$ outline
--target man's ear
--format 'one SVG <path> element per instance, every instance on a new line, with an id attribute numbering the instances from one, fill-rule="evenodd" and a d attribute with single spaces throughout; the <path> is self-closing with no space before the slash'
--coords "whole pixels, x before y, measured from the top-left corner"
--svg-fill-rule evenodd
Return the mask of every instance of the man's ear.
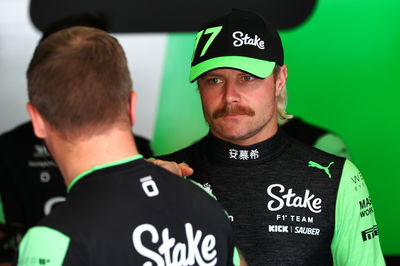
<path id="1" fill-rule="evenodd" d="M 276 93 L 275 91 L 276 97 L 279 96 L 283 87 L 286 83 L 286 80 L 288 76 L 287 67 L 288 66 L 284 65 L 280 67 L 280 70 L 277 76 L 276 81 Z"/>
<path id="2" fill-rule="evenodd" d="M 135 122 L 135 118 L 136 112 L 135 113 L 136 108 L 136 104 L 137 96 L 135 91 L 132 91 L 130 95 L 129 111 L 130 119 L 131 126 L 133 126 Z"/>
<path id="3" fill-rule="evenodd" d="M 31 104 L 32 103 L 27 103 L 27 110 L 31 118 L 34 131 L 35 134 L 38 138 L 42 138 L 43 139 L 47 137 L 47 133 L 46 126 L 45 122 L 43 118 L 36 108 L 36 107 Z"/>

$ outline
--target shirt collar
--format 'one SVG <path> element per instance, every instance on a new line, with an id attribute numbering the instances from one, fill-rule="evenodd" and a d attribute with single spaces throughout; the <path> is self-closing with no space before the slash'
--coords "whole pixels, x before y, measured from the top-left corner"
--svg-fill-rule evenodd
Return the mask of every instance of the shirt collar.
<path id="1" fill-rule="evenodd" d="M 139 154 L 127 158 L 112 162 L 96 166 L 95 166 L 88 170 L 80 174 L 74 178 L 67 188 L 67 193 L 69 193 L 73 186 L 80 180 L 84 177 L 98 170 L 106 168 L 123 164 L 139 159 L 143 158 L 143 156 Z"/>
<path id="2" fill-rule="evenodd" d="M 222 140 L 214 136 L 211 132 L 205 137 L 207 144 L 207 156 L 211 161 L 230 164 L 249 164 L 272 160 L 280 154 L 287 147 L 289 140 L 281 130 L 278 130 L 276 134 L 270 138 L 261 142 L 251 145 L 245 146 L 233 144 Z"/>

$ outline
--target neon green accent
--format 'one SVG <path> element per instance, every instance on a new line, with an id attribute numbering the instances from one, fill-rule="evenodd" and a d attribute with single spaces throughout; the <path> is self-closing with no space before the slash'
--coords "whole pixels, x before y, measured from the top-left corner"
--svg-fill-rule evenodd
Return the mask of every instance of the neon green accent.
<path id="1" fill-rule="evenodd" d="M 334 165 L 334 162 L 330 162 L 328 166 L 325 167 L 321 165 L 320 164 L 313 161 L 309 161 L 308 164 L 309 167 L 312 167 L 320 169 L 325 171 L 325 173 L 329 176 L 327 177 L 331 178 L 331 174 L 330 173 L 329 168 L 333 163 Z"/>
<path id="2" fill-rule="evenodd" d="M 197 182 L 189 178 L 185 177 L 185 179 L 189 181 L 200 188 L 204 191 L 211 197 L 218 201 L 217 197 L 209 190 L 207 189 L 203 186 Z M 223 210 L 226 216 L 228 217 L 230 216 L 228 212 L 225 209 Z"/>
<path id="3" fill-rule="evenodd" d="M 157 115 L 152 143 L 153 150 L 155 155 L 166 154 L 187 146 L 207 134 L 208 128 L 203 116 L 199 94 L 195 84 L 189 83 L 187 79 L 190 70 L 191 58 L 195 37 L 194 33 L 170 34 L 166 52 L 164 76 L 161 85 Z"/>
<path id="4" fill-rule="evenodd" d="M 334 130 L 345 142 L 354 161 L 368 179 L 368 184 L 376 209 L 376 217 L 380 225 L 380 238 L 385 255 L 400 255 L 400 232 L 399 228 L 400 212 L 393 211 L 393 206 L 400 206 L 400 199 L 398 190 L 400 186 L 400 169 L 398 165 L 400 146 L 400 128 L 394 118 L 399 114 L 399 106 L 400 92 L 398 84 L 400 53 L 399 15 L 400 0 L 349 0 L 343 1 L 321 0 L 316 2 L 316 6 L 309 19 L 294 29 L 281 31 L 281 37 L 284 45 L 285 59 L 289 74 L 287 83 L 288 95 L 288 112 L 328 129 Z M 376 62 L 371 63 L 369 56 L 376 55 Z M 382 93 L 382 97 L 375 94 Z"/>
<path id="5" fill-rule="evenodd" d="M 216 196 L 214 194 L 213 195 L 211 191 L 205 188 L 203 188 L 205 187 L 195 181 L 189 178 L 186 178 L 186 180 L 190 181 L 190 182 L 199 187 L 204 191 L 210 196 L 216 200 L 217 200 Z"/>
<path id="6" fill-rule="evenodd" d="M 276 63 L 263 60 L 246 57 L 240 56 L 224 56 L 210 59 L 200 63 L 192 67 L 190 73 L 189 79 L 191 83 L 192 82 L 204 73 L 213 69 L 220 68 L 232 68 L 241 70 L 249 73 L 253 75 L 261 78 L 265 78 L 269 76 L 272 72 Z"/>
<path id="7" fill-rule="evenodd" d="M 109 167 L 110 167 L 123 164 L 129 162 L 139 159 L 143 158 L 143 156 L 139 154 L 140 155 L 135 155 L 128 158 L 123 159 L 105 164 L 97 166 L 94 167 L 82 173 L 73 179 L 71 183 L 68 185 L 67 192 L 69 192 L 74 185 L 81 179 L 87 175 L 95 171 Z"/>
<path id="8" fill-rule="evenodd" d="M 69 246 L 70 241 L 69 237 L 51 228 L 42 226 L 32 227 L 24 237 L 21 243 L 19 248 L 18 265 L 21 266 L 25 265 L 56 266 L 62 265 Z"/>
<path id="9" fill-rule="evenodd" d="M 210 38 L 207 41 L 200 55 L 200 57 L 204 56 L 209 47 L 215 39 L 222 29 L 224 27 L 220 26 L 216 26 L 218 27 L 209 28 L 206 30 L 204 34 L 212 34 Z"/>
<path id="10" fill-rule="evenodd" d="M 194 47 L 191 61 L 193 62 L 194 56 L 195 55 L 198 44 L 199 41 L 204 31 L 203 29 L 202 31 L 198 32 L 196 36 L 195 42 L 195 46 Z"/>
<path id="11" fill-rule="evenodd" d="M 361 232 L 371 228 L 377 224 L 373 213 L 361 218 L 360 211 L 360 206 L 359 202 L 369 197 L 368 190 L 361 174 L 354 164 L 348 160 L 346 160 L 342 174 L 341 180 L 339 186 L 336 203 L 334 237 L 331 246 L 332 253 L 334 261 L 334 265 L 355 265 L 376 266 L 385 265 L 384 260 L 379 241 L 379 235 L 367 241 L 363 241 Z"/>
<path id="12" fill-rule="evenodd" d="M 240 258 L 239 253 L 237 247 L 234 248 L 233 260 L 233 264 L 236 266 L 240 266 Z"/>
<path id="13" fill-rule="evenodd" d="M 350 159 L 350 155 L 348 150 L 346 146 L 342 140 L 337 136 L 331 133 L 327 133 L 322 136 L 318 139 L 314 145 L 314 147 L 332 154 Z"/>
<path id="14" fill-rule="evenodd" d="M 3 205 L 1 198 L 1 194 L 0 197 L 0 223 L 5 224 L 6 220 L 5 222 L 5 217 Z"/>

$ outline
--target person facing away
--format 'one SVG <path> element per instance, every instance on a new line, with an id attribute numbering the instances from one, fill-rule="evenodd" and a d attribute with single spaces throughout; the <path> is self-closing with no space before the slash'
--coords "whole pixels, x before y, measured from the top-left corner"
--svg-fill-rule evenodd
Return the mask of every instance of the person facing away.
<path id="1" fill-rule="evenodd" d="M 272 25 L 253 12 L 234 10 L 207 23 L 201 28 L 196 37 L 190 72 L 190 82 L 197 81 L 204 116 L 210 128 L 209 134 L 195 144 L 169 155 L 158 157 L 163 160 L 187 163 L 194 171 L 192 178 L 214 194 L 228 212 L 233 225 L 238 247 L 250 265 L 385 265 L 380 246 L 378 230 L 371 199 L 362 175 L 353 163 L 344 158 L 329 154 L 293 139 L 278 128 L 278 122 L 291 117 L 285 112 L 287 96 L 286 89 L 287 67 L 284 63 L 283 49 L 279 34 Z"/>
<path id="2" fill-rule="evenodd" d="M 20 244 L 16 264 L 22 265 L 234 265 L 238 255 L 233 245 L 232 231 L 229 220 L 218 202 L 194 184 L 147 161 L 138 153 L 131 130 L 135 117 L 136 94 L 131 89 L 132 84 L 124 52 L 117 40 L 105 32 L 98 29 L 86 27 L 71 27 L 52 34 L 37 46 L 27 72 L 29 101 L 27 107 L 36 135 L 44 140 L 63 176 L 68 189 L 67 199 L 27 232 Z"/>
<path id="3" fill-rule="evenodd" d="M 34 135 L 31 121 L 27 121 L 0 135 L 0 250 L 0 262 L 12 260 L 22 235 L 42 218 L 50 213 L 52 209 L 65 200 L 66 188 L 63 178 L 54 161 L 49 153 L 43 141 Z M 49 25 L 42 35 L 41 42 L 54 32 L 73 26 L 88 26 L 108 31 L 110 24 L 105 16 L 98 14 L 83 13 L 75 16 L 69 16 L 56 21 Z M 149 140 L 135 134 L 134 139 L 139 152 L 145 159 L 153 156 Z"/>

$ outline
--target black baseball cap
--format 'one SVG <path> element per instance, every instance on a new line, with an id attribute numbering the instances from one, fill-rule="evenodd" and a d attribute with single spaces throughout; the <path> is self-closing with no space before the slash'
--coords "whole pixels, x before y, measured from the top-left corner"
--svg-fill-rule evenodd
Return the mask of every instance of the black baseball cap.
<path id="1" fill-rule="evenodd" d="M 193 54 L 189 79 L 191 83 L 201 75 L 208 71 L 219 68 L 231 68 L 240 70 L 251 74 L 260 78 L 266 78 L 272 73 L 273 69 L 276 64 L 282 66 L 284 63 L 283 49 L 280 37 L 276 29 L 271 23 L 264 21 L 262 17 L 253 12 L 240 10 L 232 10 L 232 11 L 211 21 L 203 26 L 197 34 Z"/>

